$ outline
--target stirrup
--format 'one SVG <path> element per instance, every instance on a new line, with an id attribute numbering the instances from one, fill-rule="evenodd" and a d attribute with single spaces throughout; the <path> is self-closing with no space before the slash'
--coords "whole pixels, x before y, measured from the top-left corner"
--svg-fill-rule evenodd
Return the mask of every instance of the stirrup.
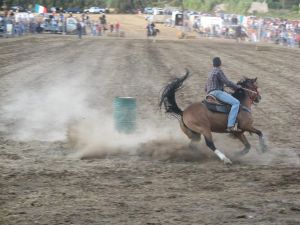
<path id="1" fill-rule="evenodd" d="M 242 130 L 238 128 L 237 124 L 236 123 L 233 127 L 229 127 L 225 130 L 228 132 L 238 132 L 242 131 Z"/>

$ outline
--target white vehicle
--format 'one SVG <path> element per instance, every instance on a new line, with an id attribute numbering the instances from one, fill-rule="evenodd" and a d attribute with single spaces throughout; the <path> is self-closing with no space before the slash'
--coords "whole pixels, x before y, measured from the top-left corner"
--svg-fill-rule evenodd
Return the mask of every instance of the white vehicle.
<path id="1" fill-rule="evenodd" d="M 221 29 L 223 26 L 223 19 L 219 17 L 207 16 L 201 16 L 200 19 L 200 26 L 204 28 L 210 28 L 215 25 L 219 26 Z"/>
<path id="2" fill-rule="evenodd" d="M 153 14 L 153 8 L 149 7 L 146 7 L 144 10 L 144 14 Z"/>
<path id="3" fill-rule="evenodd" d="M 189 15 L 189 20 L 191 24 L 198 24 L 196 25 L 200 26 L 200 15 Z"/>
<path id="4" fill-rule="evenodd" d="M 75 18 L 71 17 L 72 18 L 67 18 L 66 21 L 66 33 L 71 34 L 76 34 L 77 30 L 76 32 L 77 26 L 77 20 Z"/>
<path id="5" fill-rule="evenodd" d="M 179 11 L 173 11 L 171 17 L 172 22 L 172 26 L 183 26 L 183 13 Z"/>
<path id="6" fill-rule="evenodd" d="M 105 9 L 104 8 L 96 7 L 90 7 L 89 9 L 85 9 L 84 12 L 87 13 L 95 13 L 93 14 L 101 13 L 105 13 Z"/>
<path id="7" fill-rule="evenodd" d="M 163 9 L 161 8 L 153 8 L 153 15 L 163 15 L 164 13 Z"/>

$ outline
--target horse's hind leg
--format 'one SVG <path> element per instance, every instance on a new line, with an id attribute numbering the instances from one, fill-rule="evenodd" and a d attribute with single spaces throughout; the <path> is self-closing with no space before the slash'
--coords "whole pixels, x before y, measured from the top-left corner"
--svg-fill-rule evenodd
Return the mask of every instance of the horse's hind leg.
<path id="1" fill-rule="evenodd" d="M 241 156 L 242 156 L 248 153 L 251 147 L 251 146 L 243 132 L 236 132 L 238 133 L 233 133 L 233 135 L 239 139 L 244 145 L 245 146 L 243 150 L 236 155 Z"/>
<path id="2" fill-rule="evenodd" d="M 197 133 L 189 129 L 183 122 L 182 120 L 180 123 L 180 126 L 182 130 L 187 136 L 191 141 L 190 140 L 189 148 L 194 151 L 198 150 L 198 145 L 201 139 L 201 134 L 199 133 Z"/>
<path id="3" fill-rule="evenodd" d="M 206 143 L 206 144 L 210 149 L 214 151 L 214 153 L 218 156 L 220 160 L 224 162 L 224 164 L 232 164 L 231 160 L 225 156 L 225 154 L 223 153 L 215 147 L 212 137 L 211 131 L 207 129 L 207 130 L 202 132 L 203 135 L 205 139 Z"/>
<path id="4" fill-rule="evenodd" d="M 232 164 L 231 160 L 225 156 L 222 152 L 215 147 L 212 137 L 211 131 L 208 129 L 204 129 L 201 127 L 197 126 L 193 127 L 193 130 L 189 129 L 181 120 L 180 124 L 181 128 L 186 135 L 191 139 L 190 147 L 197 141 L 199 142 L 201 138 L 201 133 L 205 138 L 206 144 L 210 149 L 214 151 L 214 153 L 218 156 L 220 160 L 224 162 L 224 164 Z"/>

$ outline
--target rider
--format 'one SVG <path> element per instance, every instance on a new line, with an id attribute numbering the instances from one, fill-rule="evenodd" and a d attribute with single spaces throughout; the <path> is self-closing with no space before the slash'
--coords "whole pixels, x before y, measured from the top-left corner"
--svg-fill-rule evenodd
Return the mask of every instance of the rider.
<path id="1" fill-rule="evenodd" d="M 147 28 L 148 32 L 151 36 L 154 35 L 155 28 L 155 24 L 152 22 L 148 24 L 146 28 Z"/>
<path id="2" fill-rule="evenodd" d="M 235 90 L 236 90 L 242 87 L 232 82 L 226 77 L 221 68 L 221 60 L 219 57 L 215 57 L 214 59 L 213 57 L 213 68 L 211 72 L 208 77 L 207 84 L 206 82 L 205 91 L 209 94 L 215 96 L 215 97 L 223 102 L 230 104 L 232 106 L 228 117 L 227 130 L 227 131 L 231 132 L 234 131 L 238 131 L 237 125 L 236 123 L 236 119 L 239 109 L 240 101 L 235 98 L 231 95 L 224 91 L 224 85 L 226 85 Z"/>

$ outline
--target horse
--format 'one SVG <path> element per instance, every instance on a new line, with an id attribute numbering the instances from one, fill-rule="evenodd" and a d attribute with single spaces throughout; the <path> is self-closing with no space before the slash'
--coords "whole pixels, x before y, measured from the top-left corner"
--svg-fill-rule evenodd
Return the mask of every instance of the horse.
<path id="1" fill-rule="evenodd" d="M 150 36 L 155 37 L 156 37 L 158 33 L 159 35 L 160 31 L 160 30 L 154 27 L 148 26 L 147 29 L 147 37 L 152 37 Z"/>
<path id="2" fill-rule="evenodd" d="M 237 26 L 235 29 L 234 40 L 235 38 L 237 42 L 246 40 L 248 37 L 249 39 L 249 37 L 245 30 L 243 30 L 241 26 Z"/>
<path id="3" fill-rule="evenodd" d="M 164 104 L 165 112 L 174 116 L 178 119 L 182 130 L 191 141 L 190 144 L 191 149 L 195 148 L 195 144 L 201 140 L 201 135 L 203 135 L 207 146 L 226 164 L 232 164 L 231 160 L 225 156 L 226 155 L 216 148 L 212 136 L 212 132 L 221 133 L 229 133 L 226 129 L 227 127 L 228 114 L 231 106 L 219 101 L 213 96 L 207 95 L 205 99 L 201 102 L 196 102 L 189 105 L 185 110 L 181 110 L 176 103 L 175 92 L 182 88 L 183 82 L 188 78 L 190 73 L 186 69 L 186 74 L 169 82 L 163 89 L 160 99 L 159 106 L 161 109 Z M 240 106 L 237 118 L 239 131 L 229 132 L 234 136 L 240 140 L 244 145 L 244 149 L 236 155 L 242 156 L 248 153 L 251 147 L 244 133 L 249 132 L 250 134 L 254 133 L 258 135 L 261 149 L 262 152 L 266 152 L 267 150 L 263 133 L 253 126 L 253 118 L 251 112 L 251 105 L 260 103 L 261 97 L 258 91 L 257 78 L 252 79 L 248 78 L 245 78 L 236 83 L 242 87 L 231 94 L 231 95 L 240 101 Z"/>

